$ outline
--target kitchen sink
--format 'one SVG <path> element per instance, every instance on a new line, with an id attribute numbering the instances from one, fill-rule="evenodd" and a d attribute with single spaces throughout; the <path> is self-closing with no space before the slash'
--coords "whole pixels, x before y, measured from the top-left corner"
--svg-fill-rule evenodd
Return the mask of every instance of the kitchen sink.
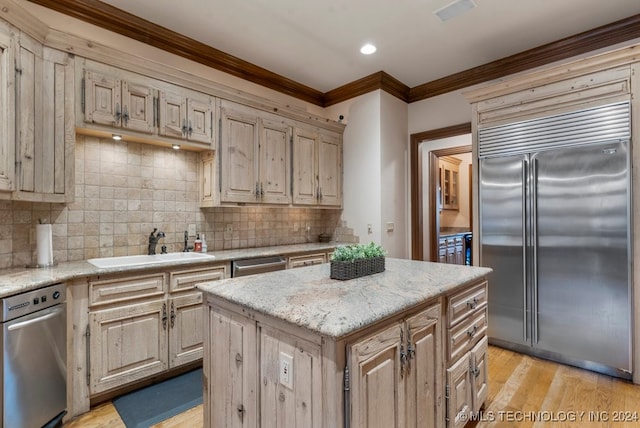
<path id="1" fill-rule="evenodd" d="M 215 256 L 202 253 L 188 252 L 178 252 L 174 253 L 149 255 L 139 255 L 125 256 L 109 257 L 88 259 L 87 261 L 93 265 L 100 268 L 114 268 L 153 264 L 159 264 L 168 262 L 191 261 L 199 261 L 214 260 Z"/>

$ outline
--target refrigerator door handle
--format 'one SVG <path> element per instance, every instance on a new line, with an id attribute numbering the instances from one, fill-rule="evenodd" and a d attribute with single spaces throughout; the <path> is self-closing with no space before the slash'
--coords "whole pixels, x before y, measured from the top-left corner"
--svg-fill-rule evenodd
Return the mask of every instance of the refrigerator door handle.
<path id="1" fill-rule="evenodd" d="M 532 164 L 532 187 L 531 185 L 532 203 L 532 215 L 531 219 L 533 235 L 532 236 L 532 255 L 533 259 L 532 268 L 532 300 L 533 306 L 532 310 L 533 314 L 533 320 L 532 324 L 533 328 L 533 342 L 534 344 L 538 343 L 539 338 L 538 325 L 538 264 L 537 260 L 538 256 L 538 235 L 537 228 L 538 216 L 537 207 L 538 169 L 538 160 L 533 157 Z"/>
<path id="2" fill-rule="evenodd" d="M 523 284 L 524 289 L 523 293 L 523 341 L 527 342 L 527 272 L 526 268 L 527 262 L 527 247 L 526 230 L 527 232 L 526 223 L 527 214 L 526 205 L 526 186 L 528 174 L 528 163 L 527 159 L 523 159 L 522 162 L 522 252 L 523 268 L 522 266 Z"/>

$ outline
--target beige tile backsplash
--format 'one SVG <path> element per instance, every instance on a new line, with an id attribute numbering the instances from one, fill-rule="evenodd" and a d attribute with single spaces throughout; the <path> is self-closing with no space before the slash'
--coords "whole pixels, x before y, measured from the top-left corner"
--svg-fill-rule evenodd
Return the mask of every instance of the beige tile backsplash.
<path id="1" fill-rule="evenodd" d="M 340 221 L 341 210 L 279 207 L 222 207 L 203 209 L 198 208 L 197 153 L 170 149 L 157 146 L 80 136 L 76 139 L 76 196 L 74 202 L 66 205 L 58 204 L 0 201 L 0 268 L 25 266 L 35 261 L 35 225 L 40 221 L 52 223 L 54 261 L 58 262 L 82 260 L 95 257 L 146 254 L 149 233 L 155 228 L 165 232 L 166 237 L 160 240 L 157 250 L 164 244 L 169 252 L 183 251 L 184 231 L 194 223 L 199 234 L 205 233 L 209 251 L 311 242 L 317 241 L 318 234 L 325 232 L 333 234 Z M 193 245 L 194 236 L 189 236 L 189 244 Z"/>

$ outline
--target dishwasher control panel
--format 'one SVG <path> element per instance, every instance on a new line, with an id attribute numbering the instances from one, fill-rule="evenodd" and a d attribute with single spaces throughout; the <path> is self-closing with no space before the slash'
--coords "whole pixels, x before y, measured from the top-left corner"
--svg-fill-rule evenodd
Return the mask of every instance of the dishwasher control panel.
<path id="1" fill-rule="evenodd" d="M 49 286 L 12 296 L 2 299 L 2 310 L 0 322 L 3 322 L 59 304 L 65 301 L 66 293 L 66 287 L 62 284 L 55 284 Z"/>

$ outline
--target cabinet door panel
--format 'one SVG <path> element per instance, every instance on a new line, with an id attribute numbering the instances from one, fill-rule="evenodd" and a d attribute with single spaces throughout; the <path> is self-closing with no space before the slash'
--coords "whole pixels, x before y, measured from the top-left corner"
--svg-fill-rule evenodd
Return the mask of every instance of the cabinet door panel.
<path id="1" fill-rule="evenodd" d="M 207 349 L 213 349 L 206 359 L 205 376 L 209 379 L 214 379 L 210 384 L 209 396 L 205 406 L 205 426 L 234 428 L 249 427 L 255 427 L 257 423 L 257 384 L 256 331 L 255 322 L 246 318 L 208 308 L 208 322 L 210 326 L 210 336 Z"/>
<path id="2" fill-rule="evenodd" d="M 437 428 L 443 425 L 444 420 L 441 406 L 442 372 L 442 359 L 437 357 L 442 356 L 440 305 L 435 305 L 406 320 L 406 324 L 409 343 L 408 347 L 407 390 L 407 427 L 430 427 Z M 408 350 L 413 348 L 413 354 Z"/>
<path id="3" fill-rule="evenodd" d="M 121 93 L 121 80 L 93 72 L 87 71 L 85 74 L 85 122 L 114 126 L 120 126 L 120 121 L 116 116 L 116 112 L 122 112 Z"/>
<path id="4" fill-rule="evenodd" d="M 459 428 L 464 426 L 469 419 L 472 409 L 472 396 L 473 392 L 468 355 L 459 359 L 452 367 L 447 370 L 447 385 L 449 394 L 448 397 L 447 412 L 449 419 L 448 428 Z"/>
<path id="5" fill-rule="evenodd" d="M 318 166 L 319 200 L 321 205 L 340 206 L 342 203 L 342 189 L 341 178 L 342 174 L 341 145 L 338 137 L 334 137 L 320 134 L 318 150 Z"/>
<path id="6" fill-rule="evenodd" d="M 0 110 L 0 191 L 13 191 L 15 184 L 15 162 L 16 164 L 14 132 L 15 108 L 4 108 Z M 15 77 L 14 64 L 14 40 L 8 30 L 3 29 L 0 32 L 0 102 L 2 106 L 13 106 L 15 103 L 15 98 L 14 81 Z"/>
<path id="7" fill-rule="evenodd" d="M 313 205 L 317 203 L 316 156 L 316 135 L 298 129 L 295 131 L 293 152 L 294 160 L 294 164 L 293 203 L 298 204 Z"/>
<path id="8" fill-rule="evenodd" d="M 203 316 L 202 293 L 196 293 L 170 299 L 169 318 L 169 367 L 175 367 L 201 359 L 203 355 Z"/>
<path id="9" fill-rule="evenodd" d="M 181 138 L 185 135 L 182 128 L 186 129 L 187 111 L 187 102 L 185 97 L 165 91 L 161 91 L 160 95 L 159 134 L 163 136 L 177 138 Z"/>
<path id="10" fill-rule="evenodd" d="M 290 149 L 291 127 L 285 124 L 275 122 L 266 120 L 261 120 L 259 149 L 260 153 L 259 165 L 262 202 L 269 203 L 282 203 L 287 204 L 291 202 L 290 189 L 290 166 Z"/>
<path id="11" fill-rule="evenodd" d="M 188 102 L 187 124 L 188 128 L 187 138 L 192 141 L 196 141 L 206 143 L 212 143 L 212 107 L 210 102 L 191 99 L 189 99 Z"/>
<path id="12" fill-rule="evenodd" d="M 38 125 L 42 117 L 42 93 L 36 86 L 42 79 L 42 48 L 33 43 L 29 44 L 29 49 L 24 45 L 27 40 L 23 40 L 19 50 L 18 60 L 21 72 L 18 81 L 18 88 L 19 112 L 16 120 L 19 125 L 18 134 L 19 145 L 18 150 L 19 187 L 21 191 L 31 192 L 36 191 L 36 174 L 40 175 L 37 180 L 42 181 L 42 175 L 36 170 L 36 158 L 42 158 L 43 152 L 36 156 L 36 151 L 41 151 L 45 148 L 42 144 L 42 127 Z"/>
<path id="13" fill-rule="evenodd" d="M 155 90 L 149 86 L 138 84 L 131 82 L 125 81 L 122 83 L 123 111 L 122 109 L 123 118 L 122 123 L 125 128 L 149 134 L 154 133 L 154 122 L 155 116 L 153 110 L 153 102 L 155 94 Z"/>
<path id="14" fill-rule="evenodd" d="M 471 351 L 471 366 L 474 370 L 473 375 L 474 394 L 473 399 L 473 412 L 475 413 L 479 412 L 482 405 L 486 400 L 488 392 L 488 366 L 487 362 L 488 344 L 488 337 L 484 337 Z"/>
<path id="15" fill-rule="evenodd" d="M 398 323 L 378 333 L 356 343 L 351 348 L 350 364 L 352 384 L 351 385 L 352 412 L 351 417 L 353 427 L 383 428 L 404 427 L 404 410 L 402 406 L 404 399 L 403 383 L 400 378 L 400 365 L 401 327 Z"/>
<path id="16" fill-rule="evenodd" d="M 256 116 L 241 114 L 223 107 L 222 116 L 222 139 L 221 143 L 222 169 L 222 190 L 221 201 L 226 202 L 257 202 L 256 188 L 259 184 L 257 176 L 257 168 L 255 156 L 257 148 L 258 129 Z"/>
<path id="17" fill-rule="evenodd" d="M 168 368 L 166 346 L 166 327 L 163 323 L 163 314 L 166 309 L 166 303 L 163 299 L 146 303 L 133 305 L 112 309 L 90 312 L 89 316 L 90 328 L 90 360 L 91 382 L 90 389 L 92 394 L 102 392 L 163 371 Z"/>

